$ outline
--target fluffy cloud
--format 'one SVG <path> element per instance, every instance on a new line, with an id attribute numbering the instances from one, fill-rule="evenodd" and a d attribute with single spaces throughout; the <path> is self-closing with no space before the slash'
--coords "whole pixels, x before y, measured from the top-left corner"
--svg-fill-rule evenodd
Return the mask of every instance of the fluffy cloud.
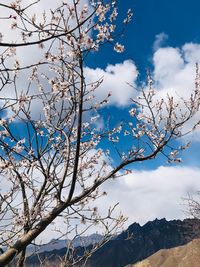
<path id="1" fill-rule="evenodd" d="M 130 103 L 130 99 L 137 92 L 128 84 L 135 85 L 138 73 L 135 65 L 133 61 L 129 60 L 126 60 L 122 63 L 113 65 L 109 64 L 105 70 L 100 68 L 93 69 L 86 67 L 85 70 L 86 81 L 89 83 L 97 81 L 99 79 L 103 78 L 103 82 L 96 91 L 96 96 L 98 100 L 104 99 L 108 94 L 109 92 L 113 93 L 110 99 L 110 104 L 120 106 L 124 106 Z"/>
<path id="2" fill-rule="evenodd" d="M 128 227 L 131 223 L 136 222 L 143 224 L 150 220 L 154 220 L 155 218 L 178 219 L 188 218 L 186 202 L 182 198 L 187 198 L 188 193 L 192 194 L 197 192 L 200 188 L 200 168 L 180 167 L 166 167 L 162 166 L 154 170 L 133 171 L 133 173 L 117 179 L 107 181 L 100 189 L 107 192 L 107 196 L 102 197 L 93 203 L 97 206 L 101 214 L 106 214 L 109 207 L 113 206 L 117 203 L 119 203 L 115 212 L 116 216 L 121 211 L 124 216 L 128 217 L 128 221 L 123 226 Z M 60 234 L 53 229 L 63 229 L 63 221 L 60 217 L 55 220 L 53 225 L 49 226 L 45 232 L 38 238 L 38 243 L 41 239 L 44 242 L 48 242 L 52 237 Z M 91 234 L 99 228 L 97 227 L 89 229 L 87 233 Z"/>
<path id="3" fill-rule="evenodd" d="M 168 35 L 163 32 L 158 34 L 155 36 L 155 41 L 153 45 L 153 50 L 155 51 L 162 46 L 167 39 L 168 39 Z"/>
<path id="4" fill-rule="evenodd" d="M 156 99 L 166 98 L 168 94 L 178 101 L 183 97 L 185 99 L 189 99 L 192 92 L 195 86 L 195 80 L 196 72 L 195 65 L 200 59 L 200 44 L 188 43 L 184 44 L 181 48 L 167 47 L 159 47 L 163 41 L 167 38 L 166 34 L 162 33 L 156 36 L 156 40 L 153 47 L 157 49 L 154 53 L 152 58 L 153 68 L 153 77 L 157 93 Z M 128 104 L 130 98 L 138 95 L 138 92 L 132 88 L 137 87 L 137 80 L 138 72 L 134 62 L 130 60 L 127 60 L 122 63 L 114 65 L 109 64 L 105 70 L 99 68 L 93 69 L 86 67 L 85 72 L 87 82 L 93 82 L 103 77 L 104 81 L 103 82 L 96 92 L 97 100 L 105 98 L 110 91 L 112 92 L 110 104 L 120 106 L 124 106 Z M 185 130 L 190 129 L 199 118 L 200 114 L 198 114 L 186 125 Z M 200 131 L 196 131 L 193 135 L 198 142 L 199 139 Z M 133 87 L 128 86 L 132 83 Z"/>
<path id="5" fill-rule="evenodd" d="M 200 189 L 200 169 L 187 167 L 164 167 L 162 166 L 154 170 L 140 171 L 136 171 L 126 176 L 114 181 L 111 181 L 104 185 L 108 195 L 108 200 L 104 200 L 111 205 L 117 202 L 120 203 L 118 210 L 121 210 L 125 216 L 129 217 L 127 225 L 136 221 L 142 224 L 149 220 L 153 220 L 156 218 L 162 218 L 164 217 L 168 219 L 181 218 L 187 217 L 186 212 L 187 208 L 184 204 L 183 198 L 188 196 L 188 193 L 194 193 Z"/>
<path id="6" fill-rule="evenodd" d="M 195 64 L 200 61 L 200 44 L 187 43 L 180 48 L 176 48 L 170 47 L 160 48 L 154 53 L 153 58 L 153 68 L 154 66 L 153 77 L 156 85 L 157 91 L 157 98 L 165 98 L 168 94 L 173 96 L 178 102 L 182 96 L 185 99 L 189 99 L 191 94 L 195 87 L 195 82 L 196 70 Z M 187 130 L 191 128 L 195 121 L 199 120 L 200 112 L 185 126 Z M 200 129 L 193 134 L 198 142 L 200 135 Z"/>
<path id="7" fill-rule="evenodd" d="M 192 59 L 193 59 L 191 54 L 191 59 L 188 63 L 185 60 L 185 53 L 183 48 L 181 49 L 169 47 L 161 48 L 156 51 L 153 56 L 154 73 L 153 73 L 155 81 L 159 86 L 160 90 L 167 94 L 168 89 L 170 91 L 176 92 L 181 94 L 181 96 L 185 96 L 191 93 L 191 91 L 194 87 L 195 69 L 195 65 L 196 61 Z M 191 53 L 193 52 L 190 50 Z"/>

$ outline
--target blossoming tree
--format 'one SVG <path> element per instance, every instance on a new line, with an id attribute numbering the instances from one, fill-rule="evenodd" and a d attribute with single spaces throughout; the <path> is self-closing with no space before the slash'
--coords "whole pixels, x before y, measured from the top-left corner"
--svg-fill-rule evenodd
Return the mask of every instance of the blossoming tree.
<path id="1" fill-rule="evenodd" d="M 127 121 L 114 128 L 108 127 L 100 132 L 96 124 L 98 117 L 98 110 L 103 108 L 112 96 L 110 92 L 104 99 L 95 99 L 96 93 L 104 78 L 88 84 L 84 73 L 85 61 L 90 53 L 97 53 L 103 44 L 110 43 L 116 52 L 123 52 L 124 48 L 116 39 L 120 33 L 116 29 L 115 22 L 118 14 L 116 1 L 86 1 L 82 0 L 56 1 L 54 9 L 46 7 L 45 11 L 40 13 L 42 1 L 17 0 L 9 4 L 0 3 L 1 13 L 0 21 L 3 29 L 0 35 L 0 104 L 1 117 L 0 122 L 0 177 L 2 187 L 0 193 L 0 242 L 3 249 L 0 258 L 0 266 L 4 266 L 15 260 L 17 266 L 24 266 L 27 245 L 34 243 L 41 234 L 58 218 L 62 218 L 65 226 L 65 235 L 70 234 L 74 236 L 80 235 L 76 226 L 76 221 L 82 221 L 85 227 L 80 228 L 82 233 L 93 225 L 100 225 L 104 227 L 107 236 L 124 222 L 123 216 L 116 217 L 112 216 L 113 208 L 109 209 L 106 215 L 100 216 L 94 201 L 106 193 L 101 191 L 101 185 L 109 179 L 124 175 L 131 171 L 130 164 L 153 159 L 161 152 L 171 162 L 177 162 L 181 160 L 177 157 L 179 150 L 184 150 L 188 146 L 174 147 L 174 140 L 185 134 L 182 128 L 194 115 L 198 111 L 200 102 L 198 66 L 194 91 L 188 99 L 180 99 L 176 101 L 171 95 L 165 99 L 157 99 L 151 78 L 148 77 L 148 86 L 141 90 L 138 99 L 130 99 L 130 108 Z M 65 258 L 65 266 L 71 266 L 80 260 L 70 257 L 70 249 Z M 115 163 L 110 159 L 108 149 L 113 149 L 120 159 Z M 132 13 L 129 9 L 122 23 L 122 28 L 131 21 Z M 131 146 L 123 151 L 117 146 L 121 138 Z M 105 151 L 102 145 L 106 140 L 111 143 Z M 91 250 L 96 250 L 99 246 L 94 246 Z M 195 122 L 193 129 L 199 124 Z"/>

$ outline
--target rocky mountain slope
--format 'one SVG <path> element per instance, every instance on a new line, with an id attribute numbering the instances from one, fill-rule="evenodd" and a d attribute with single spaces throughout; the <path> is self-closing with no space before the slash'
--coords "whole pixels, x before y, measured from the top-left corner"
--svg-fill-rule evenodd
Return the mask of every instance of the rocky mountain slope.
<path id="1" fill-rule="evenodd" d="M 112 239 L 94 253 L 88 261 L 87 267 L 123 267 L 129 264 L 134 264 L 143 260 L 152 255 L 161 249 L 168 249 L 186 244 L 195 238 L 200 237 L 200 221 L 193 219 L 167 221 L 166 219 L 157 220 L 149 222 L 142 226 L 136 223 L 130 225 L 128 229 L 116 237 Z M 62 249 L 39 253 L 39 259 L 50 258 L 52 263 L 65 255 L 66 251 L 66 247 Z M 31 266 L 38 267 L 38 256 L 32 256 L 27 259 L 27 266 Z M 81 247 L 77 247 L 75 253 L 81 255 L 86 248 Z"/>
<path id="2" fill-rule="evenodd" d="M 196 237 L 200 236 L 200 224 L 198 220 L 192 219 L 187 219 L 183 221 L 178 220 L 168 221 L 164 219 L 160 220 L 156 220 L 149 222 L 142 226 L 136 223 L 132 224 L 129 228 L 113 240 L 110 241 L 95 253 L 92 256 L 90 260 L 90 267 L 122 267 L 128 264 L 133 264 L 144 259 L 153 254 L 161 249 L 165 249 L 179 246 L 187 243 L 192 240 Z"/>
<path id="3" fill-rule="evenodd" d="M 200 239 L 196 239 L 184 245 L 175 248 L 167 249 L 163 249 L 154 254 L 141 262 L 131 265 L 125 266 L 128 267 L 199 267 L 200 265 Z"/>

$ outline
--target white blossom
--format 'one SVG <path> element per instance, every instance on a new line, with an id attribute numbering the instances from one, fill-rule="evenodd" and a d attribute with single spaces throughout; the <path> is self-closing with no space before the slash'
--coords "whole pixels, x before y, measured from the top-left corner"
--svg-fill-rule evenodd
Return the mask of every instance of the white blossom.
<path id="1" fill-rule="evenodd" d="M 125 50 L 124 46 L 118 43 L 116 43 L 114 47 L 114 49 L 117 53 L 121 53 L 124 52 L 124 48 Z"/>

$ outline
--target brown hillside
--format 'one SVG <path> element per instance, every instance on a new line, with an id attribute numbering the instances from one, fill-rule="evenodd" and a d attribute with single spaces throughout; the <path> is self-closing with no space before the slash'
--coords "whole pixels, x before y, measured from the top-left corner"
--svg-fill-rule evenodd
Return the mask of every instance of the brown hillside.
<path id="1" fill-rule="evenodd" d="M 185 245 L 179 247 L 168 249 L 162 249 L 160 250 L 156 253 L 144 260 L 140 262 L 133 265 L 127 265 L 130 267 L 200 267 L 200 239 L 194 239 L 194 240 Z"/>

